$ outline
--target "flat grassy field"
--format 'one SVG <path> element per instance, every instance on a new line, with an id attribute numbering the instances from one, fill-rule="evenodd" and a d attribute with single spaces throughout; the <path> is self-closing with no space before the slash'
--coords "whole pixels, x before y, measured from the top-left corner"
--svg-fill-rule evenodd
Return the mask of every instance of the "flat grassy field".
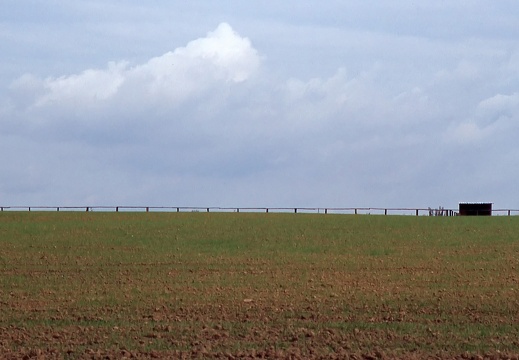
<path id="1" fill-rule="evenodd" d="M 302 214 L 200 213 L 0 212 L 0 358 L 239 358 L 454 358 L 519 358 L 519 217 L 434 217 Z"/>

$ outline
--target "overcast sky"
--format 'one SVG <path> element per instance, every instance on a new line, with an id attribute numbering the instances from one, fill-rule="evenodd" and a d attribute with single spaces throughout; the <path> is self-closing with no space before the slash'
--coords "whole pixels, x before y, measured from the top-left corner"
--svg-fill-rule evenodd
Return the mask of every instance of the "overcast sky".
<path id="1" fill-rule="evenodd" d="M 519 209 L 519 4 L 516 0 L 398 1 L 242 1 L 138 1 L 2 0 L 0 8 L 0 206 L 28 205 L 87 205 L 307 207 L 457 207 L 458 201 L 491 201 L 495 208 Z"/>

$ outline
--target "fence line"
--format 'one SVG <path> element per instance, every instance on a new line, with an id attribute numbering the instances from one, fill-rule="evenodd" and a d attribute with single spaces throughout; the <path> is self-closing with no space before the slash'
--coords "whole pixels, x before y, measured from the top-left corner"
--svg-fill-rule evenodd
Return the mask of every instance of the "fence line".
<path id="1" fill-rule="evenodd" d="M 148 212 L 152 211 L 159 212 L 239 212 L 267 213 L 271 212 L 276 213 L 311 213 L 334 214 L 361 214 L 384 215 L 415 215 L 454 216 L 458 215 L 457 209 L 447 209 L 443 208 L 439 209 L 423 208 L 395 208 L 373 207 L 186 207 L 164 206 L 0 206 L 0 211 L 83 211 L 126 212 L 133 211 Z M 492 215 L 507 215 L 505 216 L 519 215 L 519 209 L 492 209 Z"/>

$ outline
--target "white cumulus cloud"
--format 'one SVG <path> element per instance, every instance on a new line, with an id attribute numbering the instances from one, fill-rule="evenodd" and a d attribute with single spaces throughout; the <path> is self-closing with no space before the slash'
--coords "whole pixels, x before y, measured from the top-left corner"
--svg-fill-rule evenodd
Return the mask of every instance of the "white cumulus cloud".
<path id="1" fill-rule="evenodd" d="M 226 23 L 222 23 L 205 37 L 191 41 L 185 46 L 151 59 L 144 64 L 132 65 L 128 61 L 110 62 L 105 69 L 89 69 L 77 74 L 41 79 L 29 74 L 24 75 L 14 82 L 11 87 L 18 94 L 17 99 L 24 94 L 26 104 L 27 98 L 32 99 L 32 107 L 58 107 L 71 106 L 75 109 L 99 105 L 106 106 L 106 102 L 113 101 L 118 103 L 130 100 L 133 106 L 164 101 L 175 103 L 181 102 L 216 86 L 224 87 L 230 83 L 239 83 L 245 81 L 256 72 L 260 64 L 260 57 L 248 39 L 240 36 Z"/>
<path id="2" fill-rule="evenodd" d="M 464 144 L 477 143 L 489 138 L 494 137 L 502 139 L 499 145 L 501 145 L 510 132 L 519 127 L 519 93 L 514 93 L 510 95 L 497 94 L 481 101 L 474 110 L 474 114 L 467 120 L 460 123 L 455 123 L 451 125 L 446 135 L 446 139 L 451 142 L 456 142 Z"/>

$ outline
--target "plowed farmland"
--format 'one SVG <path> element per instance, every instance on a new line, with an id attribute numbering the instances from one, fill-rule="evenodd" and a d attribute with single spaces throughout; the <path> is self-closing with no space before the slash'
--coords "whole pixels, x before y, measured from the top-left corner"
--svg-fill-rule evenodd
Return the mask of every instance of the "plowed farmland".
<path id="1" fill-rule="evenodd" d="M 205 358 L 338 358 L 374 359 L 379 358 L 492 358 L 496 359 L 519 358 L 519 217 L 431 217 L 311 214 L 175 213 L 10 212 L 0 212 L 0 358 L 14 359 Z"/>

